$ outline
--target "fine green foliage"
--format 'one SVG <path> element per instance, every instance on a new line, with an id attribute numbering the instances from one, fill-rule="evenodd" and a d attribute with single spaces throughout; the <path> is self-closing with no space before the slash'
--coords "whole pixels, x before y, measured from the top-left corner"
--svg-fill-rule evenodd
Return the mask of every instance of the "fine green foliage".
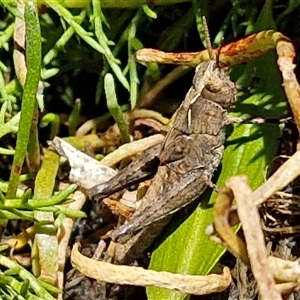
<path id="1" fill-rule="evenodd" d="M 3 295 L 4 299 L 13 299 L 12 295 L 19 296 L 23 297 L 20 299 L 52 300 L 57 299 L 50 294 L 41 284 L 36 277 L 32 275 L 29 271 L 22 267 L 16 262 L 6 257 L 7 256 L 0 255 L 0 265 L 5 267 L 10 270 L 1 274 L 3 279 L 6 284 L 1 288 Z M 21 278 L 18 280 L 11 276 L 12 274 L 14 275 L 19 274 L 17 275 Z M 12 298 L 7 298 L 9 294 Z M 29 288 L 32 290 L 30 292 Z"/>

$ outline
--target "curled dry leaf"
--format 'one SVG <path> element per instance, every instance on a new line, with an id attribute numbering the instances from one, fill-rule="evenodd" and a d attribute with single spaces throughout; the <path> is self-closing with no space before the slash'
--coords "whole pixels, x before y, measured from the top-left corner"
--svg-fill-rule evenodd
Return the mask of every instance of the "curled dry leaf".
<path id="1" fill-rule="evenodd" d="M 284 260 L 273 256 L 269 256 L 268 258 L 268 262 L 270 269 L 271 269 L 274 276 L 278 282 L 289 282 L 298 283 L 300 276 L 300 261 L 298 260 L 294 261 Z"/>
<path id="2" fill-rule="evenodd" d="M 233 231 L 231 228 L 232 224 L 229 220 L 230 211 L 232 206 L 232 204 L 234 197 L 232 190 L 227 187 L 225 187 L 219 190 L 217 198 L 215 202 L 213 210 L 214 222 L 214 229 L 218 234 L 228 250 L 242 261 L 245 265 L 250 266 L 250 264 L 245 244 Z M 214 239 L 212 235 L 212 239 L 218 241 L 220 240 L 215 238 Z M 211 232 L 206 232 L 209 234 Z"/>
<path id="3" fill-rule="evenodd" d="M 222 46 L 221 49 L 213 49 L 213 54 L 219 56 L 219 60 L 221 67 L 237 65 L 264 54 L 270 50 L 275 48 L 276 43 L 280 40 L 284 40 L 288 41 L 290 40 L 280 33 L 273 30 L 267 30 L 256 33 L 232 43 Z M 154 49 L 145 48 L 137 51 L 135 56 L 138 61 L 149 62 L 155 62 L 165 64 L 174 64 L 190 66 L 194 67 L 205 61 L 210 60 L 208 51 L 204 50 L 199 52 L 175 53 L 168 53 Z"/>
<path id="4" fill-rule="evenodd" d="M 186 275 L 177 274 L 166 272 L 159 272 L 150 270 L 146 270 L 140 267 L 126 266 L 115 265 L 107 262 L 93 260 L 82 255 L 79 251 L 79 246 L 77 242 L 73 247 L 71 254 L 71 260 L 73 267 L 85 275 L 98 281 L 120 284 L 146 286 L 155 286 L 173 290 L 185 294 L 204 295 L 223 291 L 228 287 L 231 282 L 231 277 L 229 269 L 225 267 L 222 275 L 218 275 L 214 274 L 206 276 Z"/>
<path id="5" fill-rule="evenodd" d="M 116 214 L 122 216 L 127 220 L 129 220 L 131 216 L 134 211 L 134 209 L 129 208 L 131 207 L 126 206 L 118 201 L 110 199 L 111 198 L 105 198 L 103 201 L 107 206 L 112 212 L 116 212 Z"/>
<path id="6" fill-rule="evenodd" d="M 146 126 L 151 128 L 157 132 L 160 132 L 164 130 L 165 128 L 165 126 L 161 123 L 156 120 L 148 118 L 143 118 L 145 119 L 139 119 L 135 120 L 134 124 L 134 128 L 141 126 Z M 140 135 L 141 136 L 142 136 L 141 132 Z M 135 138 L 138 139 L 140 138 Z M 136 130 L 135 131 L 136 133 Z"/>
<path id="7" fill-rule="evenodd" d="M 116 174 L 117 172 L 111 168 L 96 160 L 82 152 L 78 150 L 74 147 L 62 139 L 55 136 L 51 144 L 59 154 L 67 158 L 69 161 L 71 167 L 70 176 L 71 181 L 78 184 L 86 189 L 90 188 L 98 183 L 104 182 L 108 180 Z"/>
<path id="8" fill-rule="evenodd" d="M 169 119 L 165 117 L 161 114 L 155 111 L 147 109 L 135 109 L 129 112 L 128 112 L 130 120 L 133 121 L 134 121 L 137 119 L 144 119 L 149 118 L 157 121 L 164 125 L 166 125 L 169 123 Z"/>

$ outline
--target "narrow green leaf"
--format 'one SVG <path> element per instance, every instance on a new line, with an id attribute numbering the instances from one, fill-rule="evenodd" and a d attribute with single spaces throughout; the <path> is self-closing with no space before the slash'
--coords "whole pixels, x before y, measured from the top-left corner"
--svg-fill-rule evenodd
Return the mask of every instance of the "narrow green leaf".
<path id="1" fill-rule="evenodd" d="M 79 123 L 80 112 L 81 108 L 81 101 L 80 99 L 76 99 L 74 106 L 68 120 L 69 128 L 69 135 L 71 136 L 75 136 L 76 134 L 76 130 Z"/>
<path id="2" fill-rule="evenodd" d="M 26 57 L 27 73 L 25 85 L 24 87 L 23 98 L 19 128 L 16 145 L 16 153 L 14 159 L 10 176 L 7 198 L 14 198 L 17 188 L 20 174 L 21 174 L 22 167 L 25 157 L 28 144 L 31 126 L 36 106 L 36 95 L 40 78 L 41 64 L 41 35 L 37 7 L 36 3 L 30 2 L 25 5 L 26 38 Z"/>
<path id="3" fill-rule="evenodd" d="M 105 75 L 104 80 L 104 87 L 107 100 L 107 105 L 109 110 L 111 114 L 115 120 L 119 128 L 123 143 L 128 143 L 130 140 L 129 132 L 128 127 L 123 117 L 122 111 L 121 108 L 118 103 L 117 100 L 115 89 L 115 85 L 114 80 L 112 74 L 109 73 Z"/>
<path id="4" fill-rule="evenodd" d="M 15 150 L 9 149 L 4 148 L 0 147 L 0 154 L 3 155 L 15 155 Z"/>
<path id="5" fill-rule="evenodd" d="M 56 235 L 56 230 L 53 225 L 54 221 L 54 217 L 52 212 L 34 210 L 34 216 L 36 220 L 34 225 L 36 234 L 33 242 L 32 261 L 33 271 L 35 275 L 48 282 L 55 284 L 56 280 L 56 274 L 58 267 L 58 259 L 57 255 L 58 241 Z M 55 184 L 56 176 L 59 165 L 59 155 L 53 151 L 47 149 L 44 155 L 43 162 L 35 180 L 34 199 L 45 198 L 51 197 Z"/>
<path id="6" fill-rule="evenodd" d="M 136 40 L 136 32 L 138 27 L 143 19 L 143 15 L 141 10 L 138 10 L 138 11 L 132 20 L 128 35 L 128 65 L 129 69 L 130 85 L 130 97 L 131 109 L 134 109 L 137 103 L 138 95 L 138 86 L 139 80 L 137 74 L 137 63 L 134 57 L 134 54 L 135 50 L 133 44 L 135 44 Z"/>
<path id="7" fill-rule="evenodd" d="M 18 113 L 7 122 L 5 123 L 0 123 L 0 138 L 4 136 L 9 133 L 14 132 L 18 132 L 18 129 L 20 117 L 20 113 Z"/>
<path id="8" fill-rule="evenodd" d="M 150 18 L 156 19 L 157 18 L 157 14 L 149 7 L 146 0 L 140 0 L 140 5 L 141 5 L 143 10 L 146 15 Z"/>
<path id="9" fill-rule="evenodd" d="M 50 125 L 50 130 L 49 139 L 51 140 L 56 136 L 58 135 L 60 127 L 60 120 L 58 115 L 53 113 L 46 113 L 42 118 L 40 122 L 40 127 L 43 128 L 49 125 Z"/>
<path id="10" fill-rule="evenodd" d="M 34 221 L 34 217 L 33 212 L 29 211 L 25 211 L 14 209 L 7 209 L 5 210 L 1 210 L 0 213 L 0 219 L 3 220 L 17 220 L 21 219 Z"/>

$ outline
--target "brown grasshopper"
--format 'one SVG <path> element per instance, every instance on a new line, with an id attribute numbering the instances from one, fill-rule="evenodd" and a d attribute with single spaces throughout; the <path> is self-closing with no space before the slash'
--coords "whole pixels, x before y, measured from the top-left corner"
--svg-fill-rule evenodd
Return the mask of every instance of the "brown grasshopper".
<path id="1" fill-rule="evenodd" d="M 128 223 L 116 229 L 111 236 L 113 240 L 122 243 L 127 242 L 133 234 L 175 212 L 184 206 L 190 203 L 203 193 L 208 186 L 212 186 L 211 180 L 215 170 L 219 165 L 224 150 L 225 134 L 225 127 L 227 123 L 227 109 L 235 105 L 236 99 L 236 93 L 235 86 L 224 70 L 218 67 L 216 62 L 211 60 L 200 64 L 197 68 L 192 85 L 177 113 L 173 126 L 165 138 L 158 157 L 159 161 L 159 166 L 156 174 L 146 194 L 142 200 L 141 205 Z M 96 194 L 102 188 L 98 187 L 92 189 L 92 194 Z"/>

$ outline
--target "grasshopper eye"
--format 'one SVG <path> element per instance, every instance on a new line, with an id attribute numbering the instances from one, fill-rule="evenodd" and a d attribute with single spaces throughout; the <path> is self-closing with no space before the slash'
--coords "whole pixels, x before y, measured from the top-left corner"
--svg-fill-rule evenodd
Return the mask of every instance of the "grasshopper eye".
<path id="1" fill-rule="evenodd" d="M 223 85 L 221 80 L 220 79 L 215 77 L 216 78 L 209 78 L 205 84 L 205 88 L 209 91 L 215 93 L 219 92 L 222 88 Z"/>

